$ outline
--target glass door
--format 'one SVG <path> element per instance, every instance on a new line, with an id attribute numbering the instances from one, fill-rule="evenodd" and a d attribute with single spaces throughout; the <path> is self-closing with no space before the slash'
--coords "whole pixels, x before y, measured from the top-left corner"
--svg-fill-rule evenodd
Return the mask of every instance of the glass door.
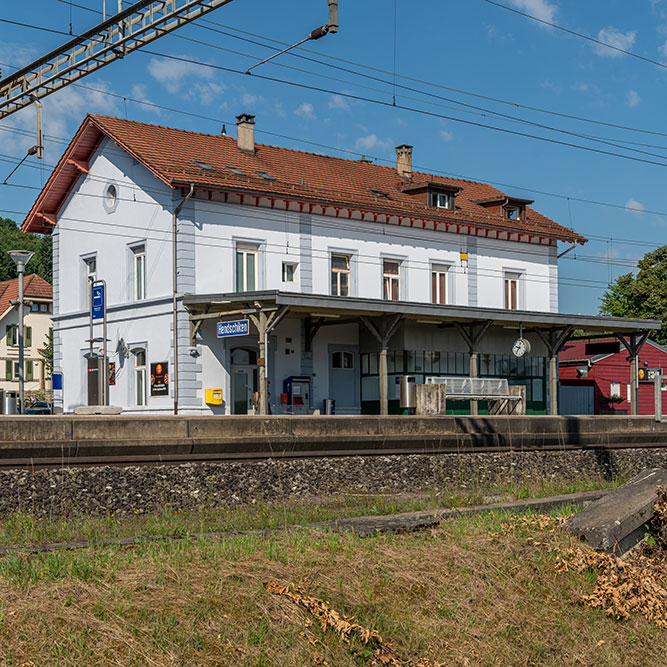
<path id="1" fill-rule="evenodd" d="M 252 400 L 253 393 L 256 391 L 257 381 L 257 371 L 256 367 L 247 367 L 249 368 L 234 369 L 232 376 L 232 390 L 233 414 L 248 414 L 254 406 Z"/>

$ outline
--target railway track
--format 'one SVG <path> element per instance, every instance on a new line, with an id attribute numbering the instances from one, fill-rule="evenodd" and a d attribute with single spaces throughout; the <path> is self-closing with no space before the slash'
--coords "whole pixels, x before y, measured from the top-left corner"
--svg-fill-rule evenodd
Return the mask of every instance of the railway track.
<path id="1" fill-rule="evenodd" d="M 269 444 L 261 451 L 255 448 L 249 451 L 221 451 L 205 453 L 182 452 L 169 454 L 169 447 L 164 452 L 154 451 L 148 454 L 127 454 L 85 456 L 69 455 L 45 457 L 20 457 L 21 449 L 9 453 L 5 447 L 0 463 L 0 470 L 76 468 L 111 466 L 121 467 L 138 466 L 173 465 L 201 463 L 241 462 L 251 464 L 272 459 L 276 460 L 332 458 L 356 456 L 388 456 L 492 453 L 503 454 L 540 451 L 547 452 L 584 451 L 611 452 L 624 449 L 667 449 L 667 441 L 621 442 L 598 444 L 535 444 L 518 447 L 501 446 L 434 446 L 392 447 L 380 446 L 360 448 L 326 449 L 280 449 Z"/>

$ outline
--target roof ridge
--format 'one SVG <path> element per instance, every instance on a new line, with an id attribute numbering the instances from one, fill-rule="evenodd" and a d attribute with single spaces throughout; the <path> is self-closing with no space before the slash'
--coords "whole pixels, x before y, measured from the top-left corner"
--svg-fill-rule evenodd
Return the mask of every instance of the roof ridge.
<path id="1" fill-rule="evenodd" d="M 94 119 L 108 119 L 125 123 L 145 126 L 153 128 L 157 127 L 163 129 L 204 137 L 208 137 L 225 140 L 225 141 L 234 140 L 232 136 L 207 133 L 139 121 L 124 119 L 120 117 L 88 113 L 90 114 L 86 114 Z M 355 159 L 342 157 L 298 149 L 290 148 L 273 144 L 255 142 L 255 145 L 260 147 L 264 146 L 269 148 L 312 156 L 321 157 L 356 164 L 362 164 L 392 171 L 396 169 L 395 166 L 382 164 L 374 162 L 363 162 L 359 159 Z M 453 181 L 481 185 L 491 188 L 504 195 L 509 196 L 505 193 L 494 186 L 484 182 L 450 176 L 445 176 L 422 171 L 414 171 L 413 178 L 419 175 L 440 178 L 444 178 Z"/>

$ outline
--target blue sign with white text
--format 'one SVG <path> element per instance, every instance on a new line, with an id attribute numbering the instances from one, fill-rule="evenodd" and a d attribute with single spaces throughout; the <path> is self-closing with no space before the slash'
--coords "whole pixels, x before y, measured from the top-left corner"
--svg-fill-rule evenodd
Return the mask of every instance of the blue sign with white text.
<path id="1" fill-rule="evenodd" d="M 249 335 L 249 320 L 245 319 L 245 320 L 218 322 L 217 325 L 217 337 L 220 338 L 245 335 Z"/>
<path id="2" fill-rule="evenodd" d="M 93 284 L 91 292 L 92 294 L 92 304 L 91 315 L 93 320 L 104 318 L 105 304 L 105 285 L 102 283 Z"/>

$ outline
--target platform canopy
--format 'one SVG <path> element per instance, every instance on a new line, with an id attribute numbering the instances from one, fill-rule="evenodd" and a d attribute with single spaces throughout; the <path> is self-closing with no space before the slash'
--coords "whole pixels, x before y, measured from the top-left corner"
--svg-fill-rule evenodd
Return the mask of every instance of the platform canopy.
<path id="1" fill-rule="evenodd" d="M 470 354 L 470 377 L 478 377 L 479 343 L 491 327 L 522 328 L 525 333 L 535 333 L 545 345 L 549 359 L 549 392 L 550 414 L 557 414 L 558 376 L 558 353 L 576 331 L 588 336 L 615 336 L 627 349 L 632 366 L 632 410 L 637 410 L 637 356 L 650 332 L 661 330 L 661 321 L 653 320 L 462 306 L 308 294 L 278 291 L 256 291 L 252 292 L 194 295 L 186 294 L 182 300 L 190 315 L 192 345 L 203 321 L 231 316 L 247 316 L 258 330 L 260 358 L 264 359 L 266 337 L 286 315 L 305 319 L 305 350 L 310 351 L 313 339 L 322 326 L 360 321 L 379 342 L 379 381 L 381 414 L 388 414 L 387 371 L 386 359 L 389 341 L 402 321 L 409 320 L 457 329 L 467 346 Z M 266 414 L 266 373 L 264 364 L 260 367 L 260 414 Z M 477 401 L 471 401 L 471 414 L 477 414 Z"/>
<path id="2" fill-rule="evenodd" d="M 185 294 L 183 302 L 192 315 L 207 313 L 212 318 L 221 315 L 241 314 L 238 310 L 287 307 L 291 317 L 344 317 L 357 318 L 362 315 L 373 317 L 401 314 L 405 319 L 418 320 L 425 323 L 431 321 L 435 324 L 460 322 L 465 323 L 490 322 L 495 325 L 523 324 L 528 329 L 548 330 L 570 326 L 589 334 L 640 333 L 661 330 L 661 321 L 653 320 L 516 310 L 422 303 L 296 293 L 279 291 L 256 291 L 252 292 L 196 295 Z"/>

